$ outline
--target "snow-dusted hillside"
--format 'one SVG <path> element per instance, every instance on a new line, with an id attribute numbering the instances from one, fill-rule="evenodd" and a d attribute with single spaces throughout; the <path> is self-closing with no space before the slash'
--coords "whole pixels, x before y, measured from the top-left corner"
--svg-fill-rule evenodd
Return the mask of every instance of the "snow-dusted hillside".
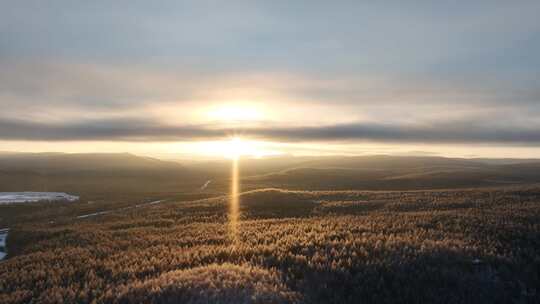
<path id="1" fill-rule="evenodd" d="M 0 204 L 6 204 L 21 203 L 32 202 L 47 201 L 51 202 L 60 201 L 65 201 L 72 202 L 77 201 L 80 197 L 60 192 L 0 192 Z"/>

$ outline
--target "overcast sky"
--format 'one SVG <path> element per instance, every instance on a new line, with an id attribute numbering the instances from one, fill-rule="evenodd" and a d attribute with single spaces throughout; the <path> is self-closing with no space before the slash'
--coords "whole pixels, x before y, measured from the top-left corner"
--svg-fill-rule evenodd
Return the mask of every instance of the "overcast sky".
<path id="1" fill-rule="evenodd" d="M 101 150 L 153 153 L 188 153 L 194 143 L 223 140 L 232 134 L 267 143 L 278 150 L 278 142 L 289 152 L 322 149 L 322 145 L 334 145 L 334 153 L 375 153 L 416 150 L 444 155 L 526 157 L 540 156 L 540 7 L 540 1 L 171 1 L 52 1 L 0 0 L 0 150 L 41 151 L 94 151 L 97 143 L 101 143 Z M 173 144 L 176 150 L 162 150 Z"/>

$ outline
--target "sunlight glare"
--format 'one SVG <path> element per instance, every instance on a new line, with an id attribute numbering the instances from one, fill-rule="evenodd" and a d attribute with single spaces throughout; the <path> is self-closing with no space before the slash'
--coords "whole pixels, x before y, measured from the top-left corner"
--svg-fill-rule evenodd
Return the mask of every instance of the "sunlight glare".
<path id="1" fill-rule="evenodd" d="M 239 165 L 239 158 L 235 157 L 232 161 L 231 178 L 231 191 L 230 195 L 229 218 L 229 230 L 230 236 L 234 243 L 236 242 L 237 238 L 237 234 L 239 214 L 239 202 L 240 188 Z"/>
<path id="2" fill-rule="evenodd" d="M 228 142 L 223 145 L 223 153 L 225 157 L 229 158 L 236 159 L 241 156 L 249 155 L 253 154 L 255 150 L 254 149 L 248 142 L 243 141 L 239 138 L 238 137 L 234 137 Z"/>
<path id="3" fill-rule="evenodd" d="M 228 140 L 222 141 L 212 141 L 200 142 L 196 144 L 196 149 L 193 150 L 198 154 L 214 157 L 224 157 L 228 159 L 232 159 L 242 157 L 249 157 L 260 158 L 268 156 L 273 156 L 283 154 L 283 152 L 277 150 L 266 142 L 262 142 L 246 140 L 239 137 L 233 137 Z"/>

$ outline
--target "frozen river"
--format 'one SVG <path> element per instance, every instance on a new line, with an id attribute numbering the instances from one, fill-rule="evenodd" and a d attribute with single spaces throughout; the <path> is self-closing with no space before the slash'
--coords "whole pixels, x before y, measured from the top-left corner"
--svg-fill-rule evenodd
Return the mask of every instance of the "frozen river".
<path id="1" fill-rule="evenodd" d="M 60 201 L 64 201 L 73 202 L 79 200 L 79 197 L 61 192 L 0 192 L 0 205 L 5 204 L 24 203 L 29 202 L 50 201 L 48 202 Z"/>

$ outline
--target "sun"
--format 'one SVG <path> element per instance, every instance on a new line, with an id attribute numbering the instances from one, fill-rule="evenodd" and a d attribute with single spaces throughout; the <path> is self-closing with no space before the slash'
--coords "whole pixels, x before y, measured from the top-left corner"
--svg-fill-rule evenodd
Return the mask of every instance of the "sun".
<path id="1" fill-rule="evenodd" d="M 222 153 L 224 157 L 233 159 L 238 158 L 242 156 L 252 156 L 257 154 L 257 150 L 249 141 L 245 141 L 238 137 L 232 137 L 229 141 L 225 141 L 222 145 Z"/>
<path id="2" fill-rule="evenodd" d="M 232 159 L 237 159 L 241 157 L 258 158 L 280 155 L 284 153 L 275 148 L 271 143 L 258 141 L 254 141 L 236 136 L 224 140 L 218 141 L 210 141 L 198 142 L 194 148 L 195 153 L 209 157 L 214 157 Z"/>

